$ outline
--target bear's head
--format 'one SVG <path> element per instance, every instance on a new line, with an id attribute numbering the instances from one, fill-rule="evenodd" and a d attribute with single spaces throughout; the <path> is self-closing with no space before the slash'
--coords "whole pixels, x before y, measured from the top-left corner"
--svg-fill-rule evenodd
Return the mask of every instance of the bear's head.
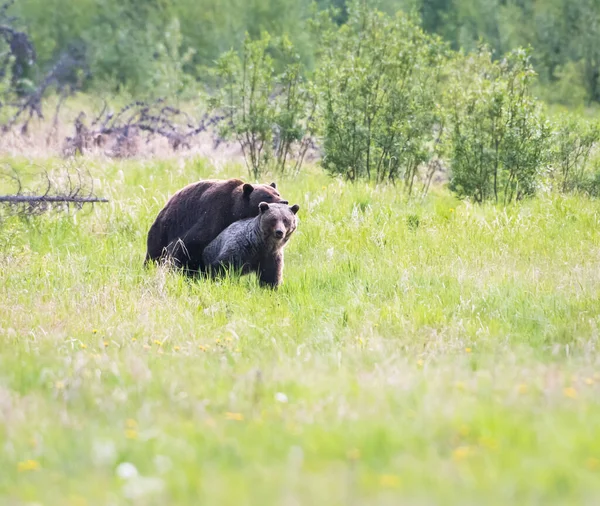
<path id="1" fill-rule="evenodd" d="M 259 205 L 260 227 L 264 240 L 269 244 L 277 248 L 283 247 L 296 229 L 297 225 L 297 219 L 296 215 L 299 209 L 298 205 L 289 206 L 282 203 L 270 204 L 262 201 Z"/>
<path id="2" fill-rule="evenodd" d="M 243 194 L 243 198 L 248 209 L 257 210 L 260 202 L 288 204 L 288 200 L 283 200 L 276 187 L 276 185 L 273 181 L 270 185 L 262 184 L 253 185 L 248 183 L 245 183 L 242 188 Z"/>

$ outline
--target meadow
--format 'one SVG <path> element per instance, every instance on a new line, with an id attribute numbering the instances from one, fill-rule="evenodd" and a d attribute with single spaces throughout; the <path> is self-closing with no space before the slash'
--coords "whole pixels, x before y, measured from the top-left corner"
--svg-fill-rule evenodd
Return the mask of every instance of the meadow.
<path id="1" fill-rule="evenodd" d="M 407 199 L 397 187 L 346 183 L 310 166 L 296 179 L 274 176 L 283 195 L 300 206 L 298 230 L 286 249 L 285 283 L 279 291 L 261 289 L 253 276 L 216 281 L 190 280 L 163 268 L 142 268 L 147 230 L 170 194 L 198 178 L 246 176 L 243 165 L 215 165 L 203 159 L 110 161 L 90 158 L 77 162 L 97 179 L 96 192 L 111 202 L 74 212 L 3 218 L 0 229 L 0 502 L 5 505 L 155 505 L 174 504 L 257 505 L 540 504 L 595 504 L 600 490 L 600 371 L 597 351 L 600 321 L 600 208 L 597 200 L 544 193 L 511 206 L 471 205 L 438 188 L 423 199 Z M 64 162 L 45 158 L 36 164 L 59 169 Z M 24 170 L 31 167 L 24 159 L 4 159 Z"/>

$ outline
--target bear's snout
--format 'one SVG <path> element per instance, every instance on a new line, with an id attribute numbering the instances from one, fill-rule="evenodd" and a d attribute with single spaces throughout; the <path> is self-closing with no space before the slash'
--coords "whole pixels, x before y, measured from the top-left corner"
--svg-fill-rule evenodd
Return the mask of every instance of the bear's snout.
<path id="1" fill-rule="evenodd" d="M 276 229 L 275 232 L 275 236 L 280 239 L 284 236 L 284 231 L 280 229 Z"/>

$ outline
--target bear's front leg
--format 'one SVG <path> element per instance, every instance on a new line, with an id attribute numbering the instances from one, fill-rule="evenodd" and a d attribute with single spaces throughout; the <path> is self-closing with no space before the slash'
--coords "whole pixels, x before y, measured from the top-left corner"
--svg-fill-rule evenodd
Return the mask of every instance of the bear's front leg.
<path id="1" fill-rule="evenodd" d="M 283 282 L 283 253 L 278 253 L 268 258 L 262 259 L 259 265 L 258 271 L 259 281 L 260 285 L 270 287 L 275 289 Z"/>

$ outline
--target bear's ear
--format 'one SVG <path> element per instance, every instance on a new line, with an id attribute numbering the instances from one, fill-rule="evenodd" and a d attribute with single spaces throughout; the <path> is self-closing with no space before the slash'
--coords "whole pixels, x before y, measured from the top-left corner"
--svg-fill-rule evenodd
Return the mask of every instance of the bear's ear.
<path id="1" fill-rule="evenodd" d="M 292 206 L 291 205 L 290 210 L 294 213 L 292 214 L 297 214 L 297 213 L 299 209 L 299 206 L 300 205 L 296 204 Z"/>
<path id="2" fill-rule="evenodd" d="M 243 186 L 243 193 L 244 197 L 248 197 L 254 190 L 254 188 L 251 184 L 247 183 L 246 182 Z"/>
<path id="3" fill-rule="evenodd" d="M 265 202 L 261 202 L 259 205 L 259 208 L 261 213 L 267 211 L 269 208 L 269 204 Z"/>
<path id="4" fill-rule="evenodd" d="M 273 182 L 269 185 L 273 188 L 276 189 L 277 187 L 275 182 Z"/>

